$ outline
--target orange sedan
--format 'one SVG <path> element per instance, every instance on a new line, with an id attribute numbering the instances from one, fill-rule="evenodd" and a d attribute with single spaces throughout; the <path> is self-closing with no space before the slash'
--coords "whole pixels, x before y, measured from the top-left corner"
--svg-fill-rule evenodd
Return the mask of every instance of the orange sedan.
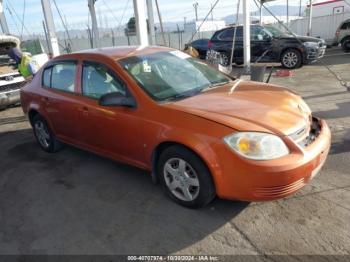
<path id="1" fill-rule="evenodd" d="M 331 133 L 325 121 L 312 116 L 311 111 L 300 96 L 281 87 L 268 84 L 231 79 L 202 62 L 174 49 L 159 47 L 123 47 L 84 51 L 57 57 L 48 62 L 38 73 L 31 82 L 20 91 L 23 110 L 28 116 L 38 143 L 46 152 L 56 152 L 65 143 L 150 171 L 153 181 L 160 181 L 168 195 L 179 204 L 189 207 L 200 207 L 206 205 L 216 196 L 222 198 L 252 201 L 271 200 L 285 197 L 299 190 L 317 174 L 326 160 L 330 145 Z"/>

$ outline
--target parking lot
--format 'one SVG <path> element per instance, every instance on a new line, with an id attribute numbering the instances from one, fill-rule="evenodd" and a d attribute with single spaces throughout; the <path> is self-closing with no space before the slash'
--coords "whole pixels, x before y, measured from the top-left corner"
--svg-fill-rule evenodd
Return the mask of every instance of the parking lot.
<path id="1" fill-rule="evenodd" d="M 293 71 L 294 77 L 272 77 L 271 83 L 283 85 L 301 94 L 317 116 L 326 119 L 332 130 L 332 146 L 327 162 L 319 175 L 299 192 L 285 199 L 277 201 L 253 203 L 228 201 L 216 199 L 207 208 L 192 210 L 176 205 L 164 195 L 160 186 L 152 184 L 149 174 L 141 170 L 94 155 L 69 146 L 55 154 L 45 153 L 37 146 L 29 124 L 23 115 L 20 107 L 11 108 L 0 112 L 0 254 L 221 254 L 246 254 L 274 255 L 288 254 L 299 255 L 324 254 L 350 254 L 350 92 L 340 85 L 319 62 Z M 346 80 L 350 82 L 350 56 L 335 48 L 328 50 L 324 61 Z"/>

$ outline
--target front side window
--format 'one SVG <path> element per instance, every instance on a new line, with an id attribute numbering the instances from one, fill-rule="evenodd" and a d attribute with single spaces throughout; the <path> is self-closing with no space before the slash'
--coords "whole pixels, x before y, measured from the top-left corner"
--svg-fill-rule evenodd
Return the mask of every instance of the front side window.
<path id="1" fill-rule="evenodd" d="M 172 99 L 179 99 L 193 95 L 207 88 L 226 83 L 230 81 L 228 78 L 216 70 L 213 69 L 203 62 L 199 60 L 195 59 L 184 53 L 179 51 L 172 51 L 168 52 L 160 52 L 148 55 L 129 57 L 119 61 L 122 67 L 134 78 L 141 88 L 156 101 L 160 101 Z"/>
<path id="2" fill-rule="evenodd" d="M 82 87 L 82 91 L 84 96 L 90 97 L 92 98 L 99 99 L 102 95 L 110 93 L 117 92 L 125 96 L 126 96 L 126 89 L 124 83 L 118 78 L 114 75 L 112 71 L 105 66 L 97 63 L 85 63 L 83 66 Z"/>
<path id="3" fill-rule="evenodd" d="M 61 64 L 57 64 L 52 67 L 51 76 L 51 80 L 50 87 L 56 89 L 67 92 L 74 92 L 75 88 L 76 65 L 77 64 L 71 63 L 63 63 Z M 44 82 L 45 80 L 45 74 L 44 76 Z M 46 78 L 48 79 L 48 75 Z"/>
<path id="4" fill-rule="evenodd" d="M 254 41 L 260 41 L 268 39 L 272 37 L 272 34 L 263 28 L 258 26 L 253 26 L 250 28 L 250 32 L 251 40 Z"/>

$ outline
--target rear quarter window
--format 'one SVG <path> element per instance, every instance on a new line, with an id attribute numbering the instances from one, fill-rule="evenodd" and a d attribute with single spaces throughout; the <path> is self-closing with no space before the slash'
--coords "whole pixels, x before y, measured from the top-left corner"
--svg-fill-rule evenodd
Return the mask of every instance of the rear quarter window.
<path id="1" fill-rule="evenodd" d="M 52 67 L 50 67 L 46 69 L 43 72 L 42 81 L 42 85 L 46 87 L 50 87 L 51 85 L 51 79 Z"/>

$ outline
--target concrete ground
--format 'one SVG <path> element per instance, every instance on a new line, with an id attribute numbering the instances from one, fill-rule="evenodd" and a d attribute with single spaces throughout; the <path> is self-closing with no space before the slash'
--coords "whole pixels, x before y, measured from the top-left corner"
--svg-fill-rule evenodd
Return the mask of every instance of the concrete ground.
<path id="1" fill-rule="evenodd" d="M 308 185 L 291 197 L 277 201 L 254 203 L 215 200 L 206 209 L 190 210 L 177 205 L 165 197 L 160 187 L 153 185 L 147 172 L 67 146 L 57 154 L 47 154 L 37 146 L 28 123 L 23 116 L 20 108 L 12 108 L 0 113 L 0 254 L 187 254 L 350 254 L 350 93 L 343 87 L 318 63 L 294 71 L 295 76 L 287 78 L 272 77 L 271 82 L 286 86 L 300 93 L 318 116 L 327 120 L 333 132 L 333 143 L 327 162 L 319 175 Z M 328 50 L 324 61 L 343 77 L 350 81 L 350 56 L 336 49 Z"/>

